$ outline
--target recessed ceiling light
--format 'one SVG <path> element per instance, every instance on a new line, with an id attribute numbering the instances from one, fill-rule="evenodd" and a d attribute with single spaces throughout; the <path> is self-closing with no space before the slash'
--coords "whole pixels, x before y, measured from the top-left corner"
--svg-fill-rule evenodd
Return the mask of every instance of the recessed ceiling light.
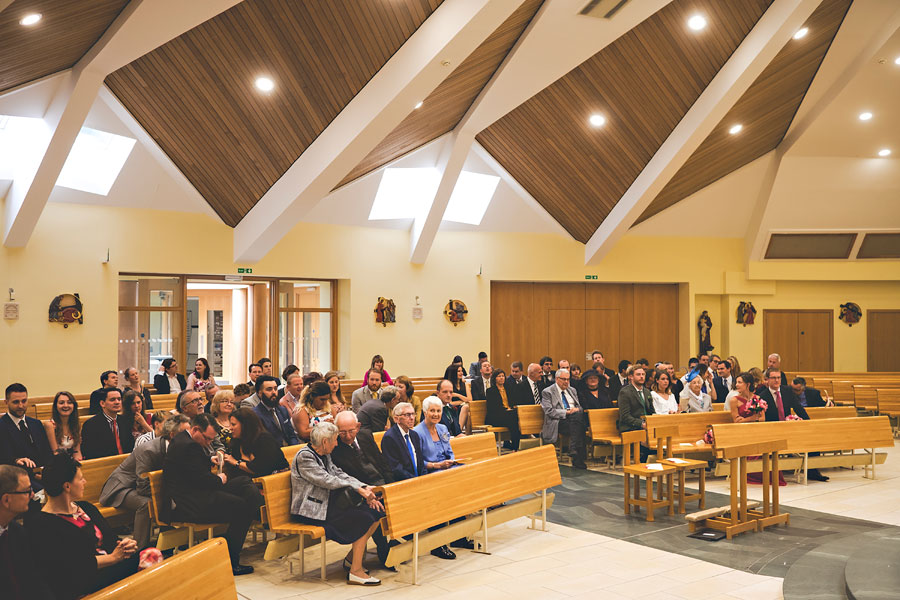
<path id="1" fill-rule="evenodd" d="M 898 56 L 895 60 L 894 62 L 896 65 L 900 65 L 900 56 Z"/>
<path id="2" fill-rule="evenodd" d="M 793 39 L 798 40 L 803 38 L 807 35 L 809 31 L 808 27 L 804 27 L 800 29 L 793 35 Z"/>
<path id="3" fill-rule="evenodd" d="M 421 108 L 423 105 L 423 101 L 419 101 L 415 106 L 414 108 L 417 109 Z"/>
<path id="4" fill-rule="evenodd" d="M 274 88 L 274 84 L 273 80 L 267 77 L 260 77 L 255 80 L 255 85 L 258 90 L 265 92 L 271 92 Z"/>
<path id="5" fill-rule="evenodd" d="M 729 129 L 729 133 L 733 135 L 737 134 L 741 131 L 743 127 L 742 124 L 735 124 Z"/>
<path id="6" fill-rule="evenodd" d="M 707 21 L 705 17 L 701 15 L 695 15 L 690 17 L 687 23 L 690 29 L 695 31 L 699 31 L 705 28 L 707 24 Z"/>
<path id="7" fill-rule="evenodd" d="M 873 116 L 871 112 L 864 112 L 860 113 L 858 118 L 862 121 L 866 121 L 871 120 Z"/>
<path id="8" fill-rule="evenodd" d="M 886 157 L 890 155 L 891 154 L 891 150 L 886 148 L 879 150 L 878 155 L 881 157 Z"/>
<path id="9" fill-rule="evenodd" d="M 25 26 L 29 26 L 33 25 L 37 23 L 42 19 L 42 15 L 38 13 L 30 13 L 24 17 L 20 20 L 20 24 Z"/>
<path id="10" fill-rule="evenodd" d="M 606 118 L 602 115 L 598 114 L 594 114 L 590 116 L 589 121 L 590 124 L 595 127 L 599 127 L 603 126 L 606 122 Z"/>

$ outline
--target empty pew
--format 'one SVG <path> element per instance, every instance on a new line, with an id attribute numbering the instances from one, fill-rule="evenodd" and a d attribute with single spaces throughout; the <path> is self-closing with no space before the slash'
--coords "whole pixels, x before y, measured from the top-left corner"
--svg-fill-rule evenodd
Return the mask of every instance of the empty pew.
<path id="1" fill-rule="evenodd" d="M 231 570 L 226 541 L 222 538 L 214 538 L 176 555 L 151 568 L 141 571 L 84 598 L 81 600 L 142 600 L 148 598 L 159 600 L 236 600 L 238 596 Z"/>
<path id="2" fill-rule="evenodd" d="M 472 430 L 481 430 L 493 434 L 499 451 L 499 446 L 502 439 L 509 439 L 510 430 L 506 427 L 500 426 L 493 426 L 485 424 L 487 400 L 473 400 L 468 403 L 469 407 L 469 416 Z"/>
<path id="3" fill-rule="evenodd" d="M 853 406 L 834 406 L 832 407 L 806 407 L 806 411 L 810 419 L 813 420 L 829 418 L 850 418 L 858 416 L 857 413 L 857 408 Z"/>
<path id="4" fill-rule="evenodd" d="M 382 524 L 387 536 L 395 541 L 412 534 L 413 539 L 392 547 L 386 560 L 386 566 L 395 566 L 412 559 L 412 583 L 418 583 L 418 556 L 458 538 L 481 533 L 481 540 L 475 539 L 480 551 L 488 552 L 488 527 L 522 516 L 532 516 L 539 512 L 546 528 L 546 508 L 552 503 L 553 495 L 547 493 L 546 489 L 562 482 L 553 446 L 542 446 L 387 485 L 381 488 L 385 502 L 386 516 Z M 428 533 L 428 528 L 458 519 L 463 519 Z M 511 502 L 527 494 L 540 494 L 533 498 Z M 505 502 L 504 506 L 490 510 L 487 509 Z"/>
<path id="5" fill-rule="evenodd" d="M 877 453 L 875 449 L 894 446 L 893 433 L 887 416 L 830 419 L 722 424 L 713 424 L 716 450 L 721 447 L 745 445 L 750 443 L 786 439 L 788 443 L 785 453 L 798 454 L 802 456 L 781 460 L 782 469 L 802 469 L 802 481 L 806 484 L 806 473 L 809 468 L 864 466 L 865 470 L 864 476 L 875 479 L 875 466 L 885 461 L 887 453 Z M 748 461 L 749 472 L 759 472 L 761 466 L 759 461 Z M 716 474 L 727 475 L 728 465 L 717 464 Z M 865 450 L 862 454 L 843 454 L 848 450 Z M 807 456 L 811 452 L 834 453 L 815 456 Z"/>
<path id="6" fill-rule="evenodd" d="M 616 449 L 623 446 L 622 436 L 617 428 L 618 408 L 610 408 L 608 409 L 590 409 L 585 411 L 587 419 L 587 425 L 589 433 L 592 452 L 594 446 L 599 445 L 610 446 L 612 455 L 610 466 L 614 467 L 616 463 Z"/>
<path id="7" fill-rule="evenodd" d="M 877 404 L 878 414 L 886 416 L 890 419 L 898 419 L 898 425 L 894 427 L 894 434 L 897 435 L 900 428 L 900 389 L 896 388 L 876 388 Z"/>
<path id="8" fill-rule="evenodd" d="M 731 412 L 715 411 L 700 413 L 686 413 L 655 415 L 648 415 L 646 419 L 649 445 L 652 447 L 656 445 L 656 428 L 678 426 L 680 435 L 673 437 L 673 453 L 678 454 L 687 454 L 708 453 L 712 451 L 709 445 L 696 445 L 696 442 L 703 439 L 709 425 L 733 422 Z"/>

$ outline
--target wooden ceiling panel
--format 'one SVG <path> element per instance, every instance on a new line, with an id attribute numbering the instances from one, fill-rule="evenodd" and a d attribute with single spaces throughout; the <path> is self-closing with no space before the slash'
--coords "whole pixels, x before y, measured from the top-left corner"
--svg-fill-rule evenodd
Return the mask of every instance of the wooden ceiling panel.
<path id="1" fill-rule="evenodd" d="M 372 171 L 454 129 L 487 83 L 541 6 L 544 0 L 527 0 L 441 83 L 424 101 L 421 108 L 413 110 L 403 122 L 393 131 L 362 161 L 345 178 L 338 187 Z"/>
<path id="2" fill-rule="evenodd" d="M 576 240 L 586 242 L 771 3 L 771 0 L 675 0 L 532 98 L 480 133 L 476 138 Z M 686 28 L 687 19 L 697 13 L 705 14 L 710 25 L 698 34 Z M 587 119 L 593 112 L 607 116 L 606 126 L 593 129 Z"/>
<path id="3" fill-rule="evenodd" d="M 853 0 L 824 0 L 804 25 L 810 29 L 807 36 L 799 40 L 790 40 L 664 188 L 636 222 L 643 221 L 696 192 L 722 177 L 774 149 L 784 137 Z M 729 130 L 735 123 L 743 126 L 739 134 L 731 135 Z"/>
<path id="4" fill-rule="evenodd" d="M 234 227 L 361 89 L 440 4 L 442 0 L 323 0 L 299 2 L 291 0 L 248 0 L 189 31 L 110 75 L 105 82 L 226 223 Z M 254 81 L 262 74 L 273 78 L 276 88 L 265 95 L 255 90 Z"/>
<path id="5" fill-rule="evenodd" d="M 32 0 L 17 0 L 0 13 L 0 90 L 1 92 L 72 67 L 98 40 L 127 4 L 128 0 Z M 31 13 L 41 14 L 42 18 L 36 25 L 24 26 L 18 23 L 24 16 Z"/>

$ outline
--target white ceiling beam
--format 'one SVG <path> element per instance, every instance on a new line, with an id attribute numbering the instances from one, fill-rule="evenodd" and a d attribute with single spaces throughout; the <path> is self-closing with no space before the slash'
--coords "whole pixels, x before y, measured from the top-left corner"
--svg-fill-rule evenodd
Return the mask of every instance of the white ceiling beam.
<path id="1" fill-rule="evenodd" d="M 1 12 L 9 6 L 13 1 L 14 0 L 0 0 L 0 12 Z"/>
<path id="2" fill-rule="evenodd" d="M 748 267 L 750 262 L 763 260 L 770 229 L 775 219 L 770 208 L 773 194 L 784 157 L 789 155 L 792 148 L 859 72 L 869 62 L 900 27 L 900 4 L 893 0 L 870 0 L 865 3 L 855 2 L 851 5 L 786 134 L 775 151 L 745 234 L 745 262 Z"/>
<path id="3" fill-rule="evenodd" d="M 585 250 L 585 264 L 597 264 L 622 237 L 703 141 L 818 6 L 820 0 L 775 0 L 688 111 L 588 241 Z"/>
<path id="4" fill-rule="evenodd" d="M 446 139 L 436 166 L 441 174 L 441 179 L 435 194 L 424 213 L 415 218 L 411 230 L 410 262 L 417 264 L 424 264 L 437 233 L 452 194 L 458 181 L 470 149 L 475 138 L 470 134 L 454 131 Z"/>
<path id="5" fill-rule="evenodd" d="M 413 106 L 432 91 L 519 7 L 522 0 L 493 1 L 489 0 L 445 0 L 390 59 L 266 193 L 234 229 L 234 257 L 236 262 L 256 262 L 264 256 L 324 197 L 413 110 Z"/>
<path id="6" fill-rule="evenodd" d="M 29 239 L 105 78 L 108 74 L 238 3 L 241 0 L 207 0 L 203 2 L 185 2 L 181 0 L 132 0 L 91 49 L 76 64 L 56 93 L 44 119 L 51 132 L 49 144 L 38 161 L 15 179 L 6 196 L 3 244 L 8 247 L 24 247 Z"/>

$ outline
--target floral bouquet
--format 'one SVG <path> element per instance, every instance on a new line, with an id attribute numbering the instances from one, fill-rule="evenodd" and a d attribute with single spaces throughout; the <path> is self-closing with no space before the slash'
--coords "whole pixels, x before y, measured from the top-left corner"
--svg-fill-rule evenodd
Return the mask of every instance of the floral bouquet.
<path id="1" fill-rule="evenodd" d="M 762 413 L 766 410 L 768 406 L 767 402 L 756 395 L 753 395 L 746 405 L 746 409 L 752 414 L 758 414 Z"/>
<path id="2" fill-rule="evenodd" d="M 785 421 L 798 421 L 803 419 L 799 416 L 795 414 L 793 409 L 791 409 L 791 414 L 790 414 L 785 417 Z"/>
<path id="3" fill-rule="evenodd" d="M 715 441 L 712 425 L 708 425 L 705 433 L 703 437 L 703 442 L 709 445 L 714 445 Z"/>

